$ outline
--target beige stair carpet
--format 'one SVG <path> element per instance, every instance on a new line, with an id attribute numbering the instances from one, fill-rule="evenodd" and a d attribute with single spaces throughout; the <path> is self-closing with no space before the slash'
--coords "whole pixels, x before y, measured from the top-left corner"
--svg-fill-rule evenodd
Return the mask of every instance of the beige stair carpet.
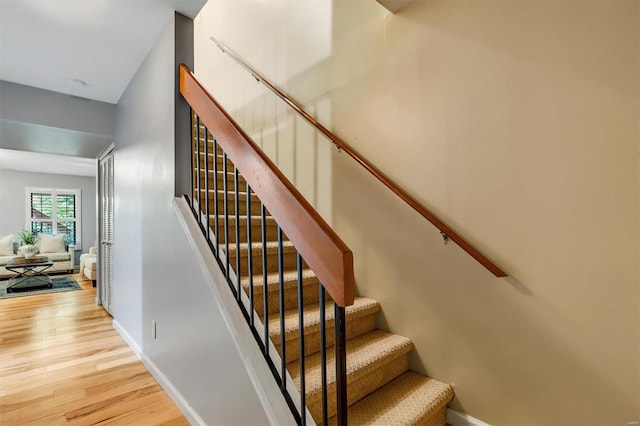
<path id="1" fill-rule="evenodd" d="M 241 178 L 239 187 L 240 245 L 235 242 L 235 195 L 233 191 L 228 192 L 229 224 L 229 254 L 231 267 L 235 269 L 235 258 L 239 254 L 242 264 L 240 272 L 242 288 L 249 296 L 249 273 L 252 277 L 255 315 L 264 320 L 264 298 L 267 297 L 269 336 L 279 353 L 284 338 L 288 373 L 299 390 L 301 385 L 299 340 L 300 326 L 298 310 L 301 303 L 304 311 L 302 329 L 304 335 L 305 383 L 307 408 L 317 424 L 323 424 L 322 407 L 320 312 L 324 310 L 326 324 L 328 405 L 328 424 L 336 424 L 334 335 L 333 331 L 334 315 L 333 303 L 325 292 L 326 302 L 324 306 L 319 306 L 319 283 L 313 272 L 305 264 L 303 272 L 303 301 L 298 300 L 298 277 L 296 267 L 296 249 L 284 235 L 283 248 L 284 269 L 283 274 L 284 324 L 281 328 L 277 232 L 273 232 L 273 219 L 268 216 L 268 232 L 266 245 L 267 271 L 266 289 L 262 272 L 263 245 L 260 239 L 260 203 L 255 194 L 251 194 L 251 219 L 247 219 L 245 180 Z M 350 425 L 414 425 L 445 426 L 447 405 L 454 396 L 451 386 L 409 370 L 407 356 L 414 348 L 411 340 L 405 337 L 375 329 L 375 318 L 381 307 L 374 299 L 356 298 L 355 303 L 346 309 L 347 325 L 347 373 L 348 421 Z M 208 176 L 210 216 L 217 201 L 219 214 L 223 214 L 222 206 L 225 195 L 220 185 L 214 192 L 213 158 L 217 161 L 219 168 L 216 178 L 221 185 L 224 180 L 222 152 L 213 153 L 213 144 L 209 138 L 207 161 L 210 173 L 205 173 L 205 154 L 200 152 L 201 174 L 194 173 L 194 184 L 200 181 L 200 189 L 195 189 L 193 195 L 202 197 L 202 208 L 205 212 L 204 192 L 204 178 Z M 228 161 L 227 183 L 233 182 L 233 165 Z M 247 226 L 251 226 L 253 243 L 249 245 L 246 240 Z M 252 252 L 253 268 L 248 272 L 247 261 L 248 252 Z M 224 219 L 218 219 L 219 233 L 223 233 Z M 199 147 L 204 150 L 204 138 Z M 198 157 L 194 153 L 194 168 Z M 211 223 L 215 223 L 215 217 L 211 217 Z"/>

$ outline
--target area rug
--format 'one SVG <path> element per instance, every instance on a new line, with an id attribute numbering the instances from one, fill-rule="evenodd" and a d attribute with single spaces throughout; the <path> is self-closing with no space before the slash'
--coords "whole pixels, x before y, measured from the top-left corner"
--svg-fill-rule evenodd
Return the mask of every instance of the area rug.
<path id="1" fill-rule="evenodd" d="M 65 276 L 61 277 L 51 277 L 53 284 L 52 289 L 44 288 L 37 288 L 20 290 L 9 293 L 6 292 L 10 280 L 6 280 L 0 281 L 0 299 L 5 299 L 33 295 L 63 292 L 70 291 L 81 290 L 81 286 L 70 276 Z"/>

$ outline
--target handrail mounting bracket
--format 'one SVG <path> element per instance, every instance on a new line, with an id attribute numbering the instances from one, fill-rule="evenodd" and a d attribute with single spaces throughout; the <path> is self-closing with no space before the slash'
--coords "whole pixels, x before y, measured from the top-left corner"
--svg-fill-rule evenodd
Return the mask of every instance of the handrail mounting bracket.
<path id="1" fill-rule="evenodd" d="M 447 245 L 449 241 L 450 238 L 449 237 L 447 234 L 441 231 L 440 233 L 443 239 L 444 244 Z"/>

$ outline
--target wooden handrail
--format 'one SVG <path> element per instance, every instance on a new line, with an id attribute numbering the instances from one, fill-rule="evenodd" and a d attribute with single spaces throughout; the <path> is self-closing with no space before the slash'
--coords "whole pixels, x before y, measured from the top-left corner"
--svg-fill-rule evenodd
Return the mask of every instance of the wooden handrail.
<path id="1" fill-rule="evenodd" d="M 355 293 L 353 265 L 353 254 L 348 247 L 250 137 L 233 120 L 197 80 L 188 68 L 183 63 L 180 67 L 180 92 L 207 128 L 211 130 L 218 143 L 241 173 L 261 201 L 316 275 L 336 304 L 343 307 L 353 304 Z"/>
<path id="2" fill-rule="evenodd" d="M 445 237 L 453 241 L 487 269 L 497 277 L 505 277 L 509 275 L 435 215 L 404 190 L 390 178 L 347 143 L 329 130 L 304 110 L 302 106 L 288 96 L 221 42 L 211 36 L 212 41 L 224 52 L 228 54 L 244 68 L 248 70 L 256 80 L 262 83 L 292 108 L 340 149 L 346 153 L 362 166 L 399 197 L 442 232 Z"/>

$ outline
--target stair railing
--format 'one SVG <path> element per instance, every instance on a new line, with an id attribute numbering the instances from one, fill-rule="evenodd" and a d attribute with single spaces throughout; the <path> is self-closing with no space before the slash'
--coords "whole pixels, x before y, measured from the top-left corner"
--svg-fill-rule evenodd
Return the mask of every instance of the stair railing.
<path id="1" fill-rule="evenodd" d="M 339 425 L 347 425 L 346 332 L 345 307 L 354 303 L 353 253 L 266 155 L 204 88 L 185 65 L 180 65 L 180 92 L 192 109 L 191 195 L 185 197 L 236 299 L 297 423 L 304 425 L 307 421 L 305 386 L 304 292 L 303 271 L 305 263 L 319 280 L 318 290 L 320 325 L 320 372 L 322 424 L 326 424 L 334 414 Z M 287 350 L 285 332 L 284 241 L 287 237 L 295 249 L 298 308 L 299 383 L 297 388 L 286 370 Z M 279 355 L 270 338 L 269 323 L 268 277 L 269 271 L 267 253 L 275 248 L 267 245 L 267 212 L 277 224 L 277 263 L 280 340 Z M 255 314 L 254 271 L 262 271 L 263 299 L 263 321 Z M 333 342 L 334 348 L 335 380 L 331 382 L 327 346 Z M 254 239 L 252 230 L 253 212 L 259 217 L 261 237 Z M 333 318 L 325 313 L 325 290 L 334 302 Z M 244 210 L 247 224 L 246 239 L 241 238 L 241 221 L 240 210 Z M 327 326 L 333 321 L 334 336 L 327 335 Z M 254 249 L 261 250 L 262 256 L 256 259 L 253 255 Z M 232 175 L 233 189 L 229 188 L 228 175 Z M 246 290 L 242 288 L 242 277 L 245 271 Z M 221 171 L 222 185 L 217 181 Z M 241 253 L 246 246 L 246 257 Z"/>
<path id="2" fill-rule="evenodd" d="M 338 149 L 346 153 L 407 204 L 436 227 L 440 231 L 445 243 L 452 240 L 478 262 L 497 277 L 507 277 L 507 273 L 433 213 L 419 202 L 351 146 L 324 126 L 312 116 L 304 110 L 302 106 L 286 94 L 220 41 L 213 37 L 209 37 L 223 52 L 227 54 L 249 72 L 259 82 L 263 84 L 333 143 Z"/>

